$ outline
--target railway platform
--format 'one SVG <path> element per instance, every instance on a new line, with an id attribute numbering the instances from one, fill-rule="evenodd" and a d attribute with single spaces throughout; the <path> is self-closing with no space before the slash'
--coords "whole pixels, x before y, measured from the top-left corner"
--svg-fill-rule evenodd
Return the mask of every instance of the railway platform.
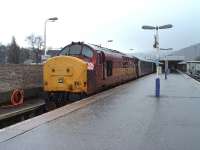
<path id="1" fill-rule="evenodd" d="M 53 150 L 57 149 L 62 150 L 144 150 L 186 150 L 190 149 L 195 150 L 200 150 L 200 116 L 200 83 L 186 75 L 177 73 L 178 74 L 169 74 L 167 81 L 161 75 L 161 95 L 159 99 L 154 96 L 155 90 L 155 74 L 149 75 L 98 94 L 55 110 L 34 118 L 0 130 L 0 149 L 7 150 L 13 149 L 18 150 Z"/>

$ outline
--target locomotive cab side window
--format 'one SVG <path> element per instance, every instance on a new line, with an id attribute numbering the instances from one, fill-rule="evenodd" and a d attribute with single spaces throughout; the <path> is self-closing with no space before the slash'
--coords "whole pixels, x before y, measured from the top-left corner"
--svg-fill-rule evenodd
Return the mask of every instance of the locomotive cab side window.
<path id="1" fill-rule="evenodd" d="M 112 61 L 106 61 L 106 64 L 107 76 L 112 76 L 112 71 L 113 65 Z"/>
<path id="2" fill-rule="evenodd" d="M 82 53 L 82 55 L 86 57 L 91 58 L 93 57 L 93 52 L 89 47 L 83 46 Z"/>

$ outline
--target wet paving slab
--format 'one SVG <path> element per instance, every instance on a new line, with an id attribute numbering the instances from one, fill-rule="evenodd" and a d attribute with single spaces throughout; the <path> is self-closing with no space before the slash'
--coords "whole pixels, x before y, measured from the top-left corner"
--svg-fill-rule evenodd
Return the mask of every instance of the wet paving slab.
<path id="1" fill-rule="evenodd" d="M 200 146 L 199 138 L 200 139 L 200 84 L 194 80 L 185 75 L 177 74 L 170 74 L 167 80 L 164 80 L 164 76 L 161 76 L 161 97 L 159 98 L 154 97 L 155 87 L 155 75 L 146 76 L 113 89 L 109 91 L 109 94 L 83 108 L 48 122 L 21 134 L 0 142 L 0 149 L 8 150 L 8 149 L 31 150 L 45 150 L 43 149 L 53 150 L 57 149 L 62 150 L 74 150 L 78 149 L 85 150 L 131 150 L 135 149 L 142 150 L 186 150 L 190 149 L 195 150 L 199 150 Z"/>

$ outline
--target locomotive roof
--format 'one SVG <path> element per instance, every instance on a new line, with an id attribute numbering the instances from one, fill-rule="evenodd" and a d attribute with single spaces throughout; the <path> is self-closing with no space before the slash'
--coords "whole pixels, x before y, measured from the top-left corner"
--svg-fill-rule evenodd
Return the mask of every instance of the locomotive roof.
<path id="1" fill-rule="evenodd" d="M 100 51 L 111 53 L 114 53 L 122 55 L 127 56 L 126 54 L 119 51 L 107 48 L 97 45 L 93 44 L 86 44 L 88 45 L 94 49 Z"/>
<path id="2" fill-rule="evenodd" d="M 135 58 L 141 61 L 149 62 L 154 63 L 155 63 L 155 61 L 151 59 L 145 59 L 145 57 L 141 56 L 137 56 L 133 54 L 130 54 L 130 56 Z"/>
<path id="3" fill-rule="evenodd" d="M 101 51 L 108 54 L 115 55 L 119 57 L 126 57 L 133 58 L 135 57 L 126 54 L 119 51 L 103 47 L 99 45 L 87 43 L 81 42 L 72 42 L 71 44 L 67 45 L 67 46 L 75 44 L 79 44 L 82 45 L 80 44 L 86 45 L 92 48 L 97 51 Z"/>
<path id="4" fill-rule="evenodd" d="M 113 56 L 113 54 L 122 57 L 120 56 L 128 57 L 132 58 L 132 56 L 126 54 L 119 51 L 115 50 L 100 46 L 100 45 L 93 44 L 81 42 L 72 42 L 71 45 L 74 44 L 82 44 L 87 45 L 97 51 L 101 51 L 105 53 L 112 54 Z"/>

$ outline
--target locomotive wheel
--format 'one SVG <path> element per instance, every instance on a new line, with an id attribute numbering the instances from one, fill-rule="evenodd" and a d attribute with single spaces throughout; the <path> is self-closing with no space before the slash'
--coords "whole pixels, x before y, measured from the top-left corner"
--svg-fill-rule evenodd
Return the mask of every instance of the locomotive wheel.
<path id="1" fill-rule="evenodd" d="M 46 111 L 50 111 L 56 109 L 56 105 L 54 101 L 53 100 L 53 96 L 49 94 L 48 94 L 46 98 L 45 99 L 45 107 Z"/>
<path id="2" fill-rule="evenodd" d="M 81 93 L 80 95 L 80 99 L 83 99 L 87 97 L 87 94 L 85 93 Z"/>
<path id="3" fill-rule="evenodd" d="M 57 107 L 61 107 L 67 104 L 68 102 L 69 104 L 69 93 L 59 93 L 55 94 L 54 100 L 56 104 Z"/>
<path id="4" fill-rule="evenodd" d="M 56 109 L 56 105 L 55 102 L 50 101 L 46 102 L 46 103 L 45 107 L 46 111 L 50 111 Z"/>
<path id="5" fill-rule="evenodd" d="M 64 106 L 63 105 L 63 94 L 62 93 L 58 93 L 56 94 L 55 95 L 54 100 L 56 103 L 57 108 Z"/>

